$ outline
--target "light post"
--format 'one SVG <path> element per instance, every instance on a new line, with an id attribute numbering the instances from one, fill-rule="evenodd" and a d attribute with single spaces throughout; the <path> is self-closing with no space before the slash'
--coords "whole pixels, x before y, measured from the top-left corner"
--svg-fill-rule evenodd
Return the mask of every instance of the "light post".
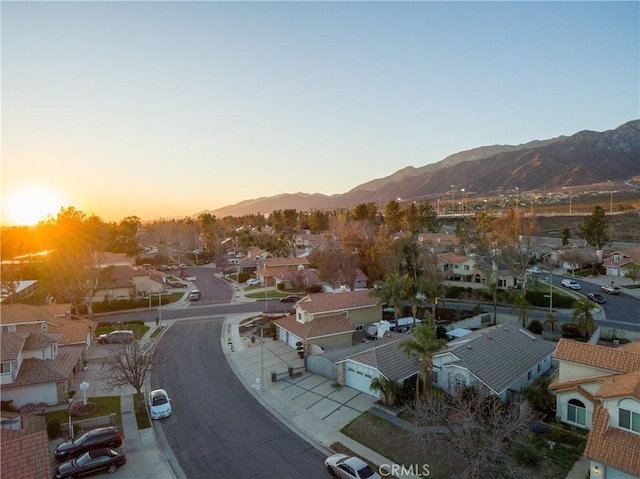
<path id="1" fill-rule="evenodd" d="M 612 214 L 613 210 L 613 204 L 612 200 L 613 190 L 611 190 L 610 193 L 610 214 Z"/>
<path id="2" fill-rule="evenodd" d="M 549 308 L 550 312 L 553 312 L 553 295 L 552 297 L 553 291 L 553 281 L 552 277 L 553 277 L 552 269 L 550 269 L 549 272 L 550 293 L 549 297 L 550 299 L 550 304 Z"/>
<path id="3" fill-rule="evenodd" d="M 90 384 L 86 381 L 84 381 L 80 383 L 79 387 L 83 392 L 83 403 L 86 407 L 87 403 L 87 391 L 89 387 Z"/>
<path id="4" fill-rule="evenodd" d="M 518 212 L 519 208 L 519 187 L 516 187 L 516 209 Z"/>
<path id="5" fill-rule="evenodd" d="M 159 292 L 158 313 L 158 321 L 160 322 L 162 319 L 162 311 L 161 306 L 162 306 L 161 302 L 162 292 L 162 285 L 161 283 L 161 288 Z"/>
<path id="6" fill-rule="evenodd" d="M 461 189 L 462 197 L 462 214 L 464 215 L 466 211 L 465 198 L 465 189 L 463 188 Z"/>
<path id="7" fill-rule="evenodd" d="M 452 217 L 455 213 L 455 185 L 451 185 L 452 191 Z"/>

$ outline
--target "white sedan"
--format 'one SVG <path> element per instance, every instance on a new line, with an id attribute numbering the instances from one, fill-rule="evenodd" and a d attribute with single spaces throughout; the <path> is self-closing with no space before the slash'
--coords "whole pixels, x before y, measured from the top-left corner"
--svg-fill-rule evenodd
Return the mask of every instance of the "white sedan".
<path id="1" fill-rule="evenodd" d="M 343 479 L 381 479 L 380 475 L 371 469 L 369 465 L 361 459 L 357 457 L 351 457 L 344 454 L 335 454 L 325 459 L 325 465 L 329 473 Z"/>
<path id="2" fill-rule="evenodd" d="M 562 282 L 562 286 L 566 288 L 569 288 L 573 290 L 580 290 L 581 288 L 580 284 L 576 281 L 571 279 L 563 279 Z"/>
<path id="3" fill-rule="evenodd" d="M 248 286 L 260 285 L 261 284 L 259 280 L 254 278 L 251 278 L 247 279 L 245 284 Z"/>
<path id="4" fill-rule="evenodd" d="M 157 389 L 159 390 L 154 390 L 149 393 L 149 400 L 148 404 L 149 406 L 151 419 L 159 419 L 168 417 L 172 414 L 171 401 L 165 389 Z"/>

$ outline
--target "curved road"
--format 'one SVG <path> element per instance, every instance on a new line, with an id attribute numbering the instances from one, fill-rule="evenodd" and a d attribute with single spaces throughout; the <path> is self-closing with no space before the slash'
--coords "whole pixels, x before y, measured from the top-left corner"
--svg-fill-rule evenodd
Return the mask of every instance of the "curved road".
<path id="1" fill-rule="evenodd" d="M 223 316 L 209 317 L 209 319 L 180 321 L 179 327 L 168 328 L 161 339 L 161 354 L 165 359 L 160 367 L 156 369 L 152 378 L 152 388 L 163 387 L 170 391 L 173 413 L 169 418 L 156 422 L 154 426 L 161 427 L 171 449 L 187 478 L 282 478 L 325 477 L 324 455 L 281 423 L 258 402 L 238 379 L 228 364 L 222 350 L 221 339 Z"/>

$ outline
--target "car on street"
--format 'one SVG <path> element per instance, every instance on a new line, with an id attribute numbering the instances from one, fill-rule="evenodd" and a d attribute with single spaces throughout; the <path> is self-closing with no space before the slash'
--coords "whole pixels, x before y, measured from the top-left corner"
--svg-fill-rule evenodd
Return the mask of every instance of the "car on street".
<path id="1" fill-rule="evenodd" d="M 190 292 L 189 296 L 189 300 L 192 301 L 197 301 L 201 299 L 201 292 L 198 290 L 194 290 Z"/>
<path id="2" fill-rule="evenodd" d="M 105 471 L 110 474 L 115 472 L 117 468 L 125 464 L 127 460 L 125 453 L 111 448 L 99 448 L 87 452 L 76 458 L 63 463 L 57 466 L 53 474 L 54 479 L 73 478 L 90 474 L 97 472 Z"/>
<path id="3" fill-rule="evenodd" d="M 538 267 L 531 267 L 526 269 L 526 273 L 529 274 L 539 274 L 543 271 Z"/>
<path id="4" fill-rule="evenodd" d="M 344 454 L 335 454 L 325 459 L 325 465 L 329 473 L 343 479 L 379 479 L 382 477 L 379 474 L 372 470 L 368 464 L 358 457 L 348 456 Z"/>
<path id="5" fill-rule="evenodd" d="M 70 441 L 64 442 L 56 446 L 54 453 L 56 460 L 61 461 L 65 461 L 83 454 L 88 451 L 99 448 L 119 448 L 122 444 L 123 435 L 114 427 L 103 427 L 90 430 Z"/>
<path id="6" fill-rule="evenodd" d="M 117 344 L 128 343 L 136 339 L 133 331 L 129 330 L 117 330 L 106 334 L 101 334 L 98 338 L 98 342 L 102 344 Z"/>
<path id="7" fill-rule="evenodd" d="M 296 295 L 290 295 L 280 299 L 280 302 L 287 303 L 292 302 L 296 302 L 300 300 L 300 297 Z"/>
<path id="8" fill-rule="evenodd" d="M 251 278 L 247 279 L 245 284 L 248 286 L 260 285 L 261 284 L 259 280 L 254 278 Z"/>
<path id="9" fill-rule="evenodd" d="M 605 298 L 601 295 L 597 293 L 588 293 L 587 296 L 588 299 L 596 303 L 601 304 L 606 302 Z"/>
<path id="10" fill-rule="evenodd" d="M 171 401 L 165 389 L 158 389 L 150 392 L 148 402 L 151 419 L 159 419 L 168 417 L 172 414 Z"/>
<path id="11" fill-rule="evenodd" d="M 561 283 L 563 287 L 568 288 L 574 290 L 580 290 L 581 288 L 580 284 L 576 281 L 571 279 L 563 279 Z"/>
<path id="12" fill-rule="evenodd" d="M 601 291 L 606 293 L 609 294 L 619 295 L 620 293 L 620 289 L 618 286 L 610 285 L 604 285 L 601 287 Z"/>

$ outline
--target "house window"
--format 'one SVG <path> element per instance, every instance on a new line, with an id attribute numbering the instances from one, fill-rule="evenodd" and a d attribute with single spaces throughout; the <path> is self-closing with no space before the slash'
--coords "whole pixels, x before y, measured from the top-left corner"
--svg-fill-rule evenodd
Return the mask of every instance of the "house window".
<path id="1" fill-rule="evenodd" d="M 364 324 L 356 324 L 355 326 L 355 330 L 358 331 L 363 331 L 364 329 Z"/>
<path id="2" fill-rule="evenodd" d="M 527 379 L 530 381 L 532 378 L 532 372 L 531 370 L 528 372 Z"/>
<path id="3" fill-rule="evenodd" d="M 47 322 L 43 322 L 41 325 L 41 329 L 42 331 L 46 331 L 48 328 L 48 324 Z"/>
<path id="4" fill-rule="evenodd" d="M 574 423 L 584 426 L 586 426 L 586 409 L 583 403 L 579 400 L 575 399 L 571 399 L 568 403 L 567 410 L 567 420 Z"/>
<path id="5" fill-rule="evenodd" d="M 434 383 L 438 383 L 438 372 L 436 371 L 432 371 L 432 382 Z"/>
<path id="6" fill-rule="evenodd" d="M 619 255 L 614 255 L 614 262 L 620 262 L 622 261 L 622 257 Z"/>
<path id="7" fill-rule="evenodd" d="M 470 266 L 465 264 L 463 267 L 464 271 L 469 271 L 470 268 L 468 267 Z"/>
<path id="8" fill-rule="evenodd" d="M 11 362 L 4 362 L 0 363 L 0 373 L 3 374 L 11 373 L 12 369 L 11 366 Z"/>
<path id="9" fill-rule="evenodd" d="M 297 320 L 301 322 L 302 322 L 302 312 L 300 311 L 298 311 L 297 316 Z"/>
<path id="10" fill-rule="evenodd" d="M 16 326 L 14 325 L 10 325 L 6 326 L 3 326 L 3 330 L 9 332 L 15 332 L 16 330 Z"/>
<path id="11" fill-rule="evenodd" d="M 345 318 L 348 317 L 348 310 L 344 310 L 343 309 L 342 314 Z"/>
<path id="12" fill-rule="evenodd" d="M 537 366 L 537 372 L 539 373 L 541 370 L 541 366 L 540 362 Z"/>
<path id="13" fill-rule="evenodd" d="M 629 430 L 640 434 L 640 413 L 621 408 L 619 408 L 618 413 L 618 425 L 620 428 Z"/>

